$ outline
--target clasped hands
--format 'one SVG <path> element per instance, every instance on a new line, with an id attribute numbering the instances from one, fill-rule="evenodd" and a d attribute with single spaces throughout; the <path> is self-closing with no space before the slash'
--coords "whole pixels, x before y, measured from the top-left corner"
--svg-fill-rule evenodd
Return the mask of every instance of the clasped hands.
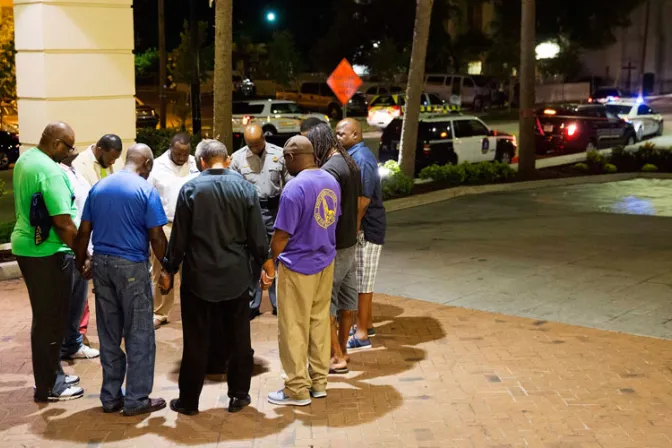
<path id="1" fill-rule="evenodd" d="M 162 269 L 158 283 L 159 288 L 162 294 L 165 295 L 169 293 L 172 289 L 174 285 L 174 275 L 169 273 L 164 269 Z"/>
<path id="2" fill-rule="evenodd" d="M 260 283 L 262 290 L 268 290 L 274 282 L 276 276 L 274 263 L 272 259 L 268 259 L 263 265 L 261 274 Z"/>

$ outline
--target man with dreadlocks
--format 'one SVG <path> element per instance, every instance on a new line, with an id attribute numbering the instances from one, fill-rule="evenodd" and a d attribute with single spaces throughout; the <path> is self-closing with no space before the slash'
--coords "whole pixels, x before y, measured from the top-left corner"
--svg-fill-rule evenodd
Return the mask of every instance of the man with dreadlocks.
<path id="1" fill-rule="evenodd" d="M 338 140 L 328 124 L 324 123 L 312 127 L 306 135 L 313 145 L 318 164 L 322 169 L 330 173 L 339 183 L 341 190 L 341 215 L 336 226 L 336 254 L 331 302 L 331 354 L 330 373 L 343 374 L 348 373 L 347 343 L 354 313 L 358 308 L 358 295 L 356 279 L 356 252 L 358 220 L 358 200 L 361 193 L 361 178 L 358 166 Z"/>

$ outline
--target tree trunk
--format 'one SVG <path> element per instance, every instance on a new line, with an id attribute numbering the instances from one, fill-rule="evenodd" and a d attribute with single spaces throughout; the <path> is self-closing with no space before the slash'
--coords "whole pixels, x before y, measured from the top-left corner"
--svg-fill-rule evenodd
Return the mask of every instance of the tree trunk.
<path id="1" fill-rule="evenodd" d="M 214 79 L 214 116 L 213 137 L 223 142 L 231 154 L 238 148 L 233 148 L 232 113 L 232 0 L 215 0 L 215 56 Z"/>
<path id="2" fill-rule="evenodd" d="M 200 49 L 200 43 L 198 30 L 199 28 L 196 11 L 196 0 L 190 0 L 189 23 L 190 21 L 190 41 L 191 61 L 191 98 L 192 120 L 192 133 L 199 139 L 201 135 L 201 106 L 200 83 L 199 57 Z"/>
<path id="3" fill-rule="evenodd" d="M 160 128 L 165 130 L 166 126 L 167 113 L 166 100 L 166 92 L 165 92 L 167 80 L 167 59 L 165 33 L 165 0 L 158 0 L 158 12 L 159 48 L 159 94 L 160 106 L 159 110 L 160 122 Z"/>
<path id="4" fill-rule="evenodd" d="M 417 0 L 417 3 L 413 42 L 406 95 L 406 103 L 402 128 L 399 162 L 402 172 L 412 178 L 415 174 L 415 160 L 419 121 L 421 95 L 424 88 L 424 83 L 426 56 L 430 28 L 432 7 L 435 0 Z"/>
<path id="5" fill-rule="evenodd" d="M 536 23 L 535 0 L 522 0 L 521 39 L 520 92 L 519 147 L 519 172 L 525 176 L 531 176 L 535 170 L 535 161 L 536 157 L 534 128 L 535 122 L 534 106 L 535 102 L 535 65 L 536 61 L 535 46 L 535 33 Z"/>

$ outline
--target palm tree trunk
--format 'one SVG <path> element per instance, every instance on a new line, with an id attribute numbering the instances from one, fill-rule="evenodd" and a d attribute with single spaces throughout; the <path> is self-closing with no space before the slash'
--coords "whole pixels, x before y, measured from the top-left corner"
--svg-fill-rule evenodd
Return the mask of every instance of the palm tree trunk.
<path id="1" fill-rule="evenodd" d="M 232 114 L 232 0 L 215 0 L 215 56 L 214 79 L 214 116 L 213 137 L 223 142 L 231 153 L 235 151 L 233 147 Z"/>
<path id="2" fill-rule="evenodd" d="M 520 88 L 519 149 L 519 172 L 525 176 L 531 176 L 535 170 L 535 161 L 536 157 L 534 128 L 535 122 L 534 106 L 535 102 L 535 65 L 536 61 L 535 48 L 535 33 L 536 23 L 535 0 L 522 0 L 521 43 Z"/>
<path id="3" fill-rule="evenodd" d="M 167 80 L 167 59 L 165 33 L 165 0 L 158 0 L 158 11 L 159 47 L 159 93 L 160 107 L 159 109 L 160 125 L 161 130 L 166 128 L 167 111 L 166 102 L 166 92 L 165 92 Z"/>
<path id="4" fill-rule="evenodd" d="M 201 137 L 201 103 L 199 61 L 200 46 L 198 28 L 199 28 L 196 11 L 196 0 L 190 0 L 189 20 L 190 30 L 191 71 L 191 88 L 190 92 L 191 98 L 192 124 L 192 131 L 194 136 Z"/>
<path id="5" fill-rule="evenodd" d="M 399 162 L 401 170 L 408 176 L 414 177 L 415 171 L 415 160 L 420 110 L 420 101 L 424 86 L 425 67 L 427 47 L 430 29 L 431 15 L 434 0 L 417 0 L 414 34 L 406 95 L 406 105 L 402 127 L 400 157 Z"/>

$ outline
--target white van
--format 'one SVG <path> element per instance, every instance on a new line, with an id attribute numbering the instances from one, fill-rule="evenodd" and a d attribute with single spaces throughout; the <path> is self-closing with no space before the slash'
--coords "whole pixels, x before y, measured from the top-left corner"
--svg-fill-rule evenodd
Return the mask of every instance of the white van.
<path id="1" fill-rule="evenodd" d="M 476 110 L 481 110 L 490 104 L 492 95 L 492 90 L 487 81 L 486 77 L 478 75 L 428 74 L 425 79 L 425 91 L 428 93 L 433 93 L 439 96 L 443 100 L 447 102 L 456 102 L 456 96 L 460 98 L 462 106 L 470 107 Z"/>

